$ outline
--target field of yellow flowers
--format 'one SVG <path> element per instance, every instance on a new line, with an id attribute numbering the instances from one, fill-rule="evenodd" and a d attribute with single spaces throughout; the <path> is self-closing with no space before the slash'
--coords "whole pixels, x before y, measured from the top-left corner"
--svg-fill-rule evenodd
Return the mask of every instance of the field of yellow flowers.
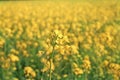
<path id="1" fill-rule="evenodd" d="M 1 2 L 0 5 L 0 80 L 120 80 L 120 4 L 114 1 L 104 1 L 102 2 L 96 2 L 62 1 L 30 1 L 26 2 L 22 1 L 14 2 Z"/>

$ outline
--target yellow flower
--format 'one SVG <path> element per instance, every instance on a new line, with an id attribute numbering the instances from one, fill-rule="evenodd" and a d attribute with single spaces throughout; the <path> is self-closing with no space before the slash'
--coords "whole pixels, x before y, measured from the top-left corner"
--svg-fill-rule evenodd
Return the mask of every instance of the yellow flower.
<path id="1" fill-rule="evenodd" d="M 10 68 L 11 64 L 10 66 L 10 59 L 6 58 L 8 59 L 4 60 L 4 64 L 2 64 L 2 68 L 6 69 Z"/>
<path id="2" fill-rule="evenodd" d="M 73 67 L 77 68 L 79 66 L 75 63 L 73 63 Z"/>
<path id="3" fill-rule="evenodd" d="M 89 70 L 91 67 L 91 63 L 89 59 L 89 56 L 85 56 L 84 60 L 83 61 L 83 67 L 85 70 Z"/>
<path id="4" fill-rule="evenodd" d="M 29 55 L 30 54 L 26 51 L 28 50 L 23 50 L 23 56 L 28 57 Z"/>
<path id="5" fill-rule="evenodd" d="M 16 55 L 20 53 L 16 50 L 14 48 L 13 50 L 12 48 L 10 52 L 16 54 Z"/>
<path id="6" fill-rule="evenodd" d="M 109 62 L 106 60 L 103 62 L 104 66 L 108 66 Z"/>
<path id="7" fill-rule="evenodd" d="M 33 78 L 36 77 L 36 73 L 35 72 L 31 67 L 28 66 L 24 68 L 24 72 L 26 77 L 28 77 L 32 76 Z"/>
<path id="8" fill-rule="evenodd" d="M 44 68 L 40 71 L 45 72 L 46 72 L 50 70 L 50 68 L 52 72 L 53 70 L 54 72 L 55 66 L 52 59 L 51 60 L 46 62 Z M 51 61 L 51 62 L 50 63 L 50 61 Z"/>
<path id="9" fill-rule="evenodd" d="M 74 71 L 75 75 L 79 75 L 83 74 L 83 70 L 79 68 L 75 68 L 74 70 L 73 68 L 73 73 Z"/>
<path id="10" fill-rule="evenodd" d="M 35 47 L 38 47 L 39 44 L 36 42 L 34 44 Z"/>
<path id="11" fill-rule="evenodd" d="M 19 57 L 13 54 L 10 54 L 9 57 L 12 62 L 16 62 L 19 61 Z"/>
<path id="12" fill-rule="evenodd" d="M 75 75 L 79 75 L 83 74 L 83 70 L 79 68 L 77 64 L 75 63 L 71 64 L 73 65 L 73 73 L 74 71 Z"/>
<path id="13" fill-rule="evenodd" d="M 38 51 L 37 56 L 40 57 L 43 55 L 44 51 Z"/>
<path id="14" fill-rule="evenodd" d="M 0 48 L 3 48 L 4 43 L 5 45 L 5 40 L 0 38 Z"/>
<path id="15" fill-rule="evenodd" d="M 63 37 L 62 33 L 58 30 L 55 30 L 54 32 L 57 37 L 59 38 L 63 38 Z"/>
<path id="16" fill-rule="evenodd" d="M 63 76 L 64 78 L 68 76 L 69 75 L 65 74 Z"/>

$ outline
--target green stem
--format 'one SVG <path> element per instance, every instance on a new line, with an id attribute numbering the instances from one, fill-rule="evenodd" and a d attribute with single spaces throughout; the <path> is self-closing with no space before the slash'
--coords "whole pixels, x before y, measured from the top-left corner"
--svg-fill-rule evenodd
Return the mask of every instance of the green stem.
<path id="1" fill-rule="evenodd" d="M 52 61 L 54 54 L 54 50 L 55 44 L 53 47 L 52 53 L 50 59 L 50 71 L 49 76 L 49 80 L 52 80 L 52 67 L 51 63 L 52 65 Z"/>
<path id="2" fill-rule="evenodd" d="M 49 79 L 50 80 L 52 79 L 52 75 L 51 77 L 52 74 L 52 70 L 51 67 L 52 61 L 51 63 L 52 60 L 50 58 L 50 68 Z"/>
<path id="3" fill-rule="evenodd" d="M 87 73 L 85 73 L 85 80 L 89 80 L 87 78 Z"/>

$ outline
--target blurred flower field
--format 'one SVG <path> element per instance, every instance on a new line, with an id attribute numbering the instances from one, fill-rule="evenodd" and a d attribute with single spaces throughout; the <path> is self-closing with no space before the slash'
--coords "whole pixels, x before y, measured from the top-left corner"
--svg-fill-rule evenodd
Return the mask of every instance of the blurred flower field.
<path id="1" fill-rule="evenodd" d="M 24 2 L 10 2 L 0 3 L 0 80 L 120 80 L 120 6 L 117 2 L 111 1 L 103 2 L 99 3 L 85 2 L 57 1 L 59 2 L 51 1 L 29 2 Z"/>

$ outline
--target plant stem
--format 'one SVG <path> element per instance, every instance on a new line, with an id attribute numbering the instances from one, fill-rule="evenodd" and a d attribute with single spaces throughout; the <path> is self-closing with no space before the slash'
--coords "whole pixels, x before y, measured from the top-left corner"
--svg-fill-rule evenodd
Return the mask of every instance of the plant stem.
<path id="1" fill-rule="evenodd" d="M 51 62 L 52 60 L 50 58 L 50 68 L 49 79 L 50 80 L 52 79 L 52 75 L 51 77 L 52 73 L 51 65 L 52 66 L 51 64 L 53 63 Z"/>
<path id="2" fill-rule="evenodd" d="M 52 80 L 52 61 L 54 54 L 54 50 L 55 44 L 53 47 L 52 53 L 50 59 L 50 71 L 49 76 L 49 80 Z"/>

